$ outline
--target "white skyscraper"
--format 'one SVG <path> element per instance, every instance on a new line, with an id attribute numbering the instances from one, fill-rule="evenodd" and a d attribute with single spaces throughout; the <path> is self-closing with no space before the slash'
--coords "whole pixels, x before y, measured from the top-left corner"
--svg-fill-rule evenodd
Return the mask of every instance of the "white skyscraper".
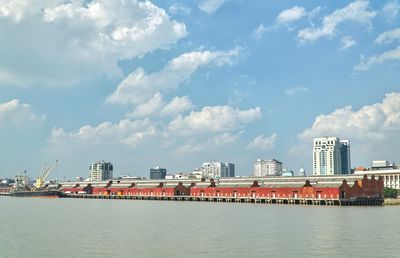
<path id="1" fill-rule="evenodd" d="M 234 165 L 233 163 L 223 163 L 219 161 L 215 161 L 213 162 L 204 162 L 201 168 L 202 176 L 206 178 L 214 178 L 229 177 L 233 177 L 235 176 Z"/>
<path id="2" fill-rule="evenodd" d="M 112 166 L 111 162 L 105 162 L 103 159 L 102 161 L 98 161 L 91 164 L 89 168 L 89 177 L 91 180 L 92 181 L 102 181 L 110 179 L 112 179 L 113 175 L 113 164 Z"/>
<path id="3" fill-rule="evenodd" d="M 317 138 L 314 138 L 313 155 L 313 175 L 327 175 L 342 174 L 346 174 L 350 173 L 350 143 L 347 139 L 342 141 L 337 137 L 321 137 Z"/>
<path id="4" fill-rule="evenodd" d="M 254 163 L 253 170 L 253 175 L 257 177 L 270 176 L 282 175 L 282 162 L 279 161 L 275 159 L 265 160 L 261 159 L 257 159 Z"/>

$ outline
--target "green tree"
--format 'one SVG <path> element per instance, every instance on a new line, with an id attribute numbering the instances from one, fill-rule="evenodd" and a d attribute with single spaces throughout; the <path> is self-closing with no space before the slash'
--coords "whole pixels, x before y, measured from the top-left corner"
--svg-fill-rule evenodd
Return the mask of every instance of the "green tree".
<path id="1" fill-rule="evenodd" d="M 398 192 L 396 189 L 385 187 L 384 190 L 384 198 L 397 198 Z"/>

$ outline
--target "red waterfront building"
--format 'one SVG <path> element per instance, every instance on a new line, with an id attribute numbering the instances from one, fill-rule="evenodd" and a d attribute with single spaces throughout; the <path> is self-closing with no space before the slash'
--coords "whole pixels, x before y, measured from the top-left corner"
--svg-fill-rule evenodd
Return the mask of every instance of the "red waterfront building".
<path id="1" fill-rule="evenodd" d="M 347 176 L 291 177 L 250 177 L 228 178 L 216 180 L 212 179 L 208 181 L 204 179 L 170 180 L 153 180 L 117 181 L 81 183 L 63 183 L 61 189 L 67 196 L 80 195 L 86 195 L 84 197 L 136 199 L 174 199 L 195 201 L 250 202 L 308 204 L 351 205 L 377 205 L 383 202 L 383 181 L 381 177 L 377 179 L 373 176 L 352 176 Z"/>

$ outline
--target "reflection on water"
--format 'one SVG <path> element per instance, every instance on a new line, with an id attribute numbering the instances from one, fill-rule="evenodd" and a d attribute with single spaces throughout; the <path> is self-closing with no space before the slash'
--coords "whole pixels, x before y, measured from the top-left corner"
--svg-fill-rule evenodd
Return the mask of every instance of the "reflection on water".
<path id="1" fill-rule="evenodd" d="M 400 226 L 397 222 L 400 211 L 400 207 L 330 207 L 227 203 L 172 202 L 154 201 L 59 199 L 36 199 L 1 197 L 0 229 L 0 257 L 277 257 L 353 257 L 398 257 L 400 253 Z"/>

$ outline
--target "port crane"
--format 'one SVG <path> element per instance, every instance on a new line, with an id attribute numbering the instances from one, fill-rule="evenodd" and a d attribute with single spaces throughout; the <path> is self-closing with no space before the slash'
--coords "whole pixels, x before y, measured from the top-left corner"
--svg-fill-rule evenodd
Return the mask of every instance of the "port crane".
<path id="1" fill-rule="evenodd" d="M 58 158 L 53 164 L 47 167 L 45 165 L 41 170 L 41 172 L 34 185 L 35 187 L 35 189 L 39 189 L 43 188 L 44 185 L 46 180 L 49 175 L 55 168 L 58 162 Z"/>

